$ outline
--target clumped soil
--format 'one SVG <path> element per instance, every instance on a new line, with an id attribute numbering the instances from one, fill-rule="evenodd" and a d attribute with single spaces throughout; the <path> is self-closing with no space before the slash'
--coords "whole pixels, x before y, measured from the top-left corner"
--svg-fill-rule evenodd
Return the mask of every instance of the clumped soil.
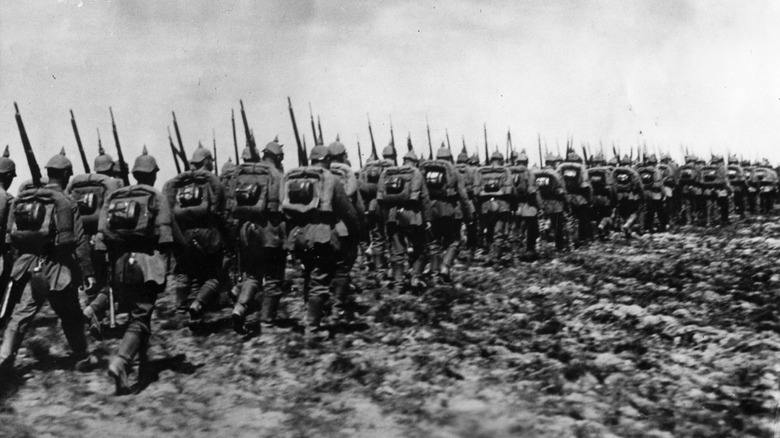
<path id="1" fill-rule="evenodd" d="M 436 285 L 419 294 L 388 290 L 368 272 L 355 270 L 362 313 L 357 322 L 336 324 L 324 337 L 305 336 L 299 325 L 305 310 L 296 286 L 282 301 L 282 327 L 247 337 L 236 335 L 229 326 L 229 307 L 211 314 L 207 322 L 192 332 L 185 317 L 172 312 L 172 293 L 159 298 L 150 354 L 155 372 L 136 386 L 136 395 L 116 397 L 104 367 L 88 374 L 73 371 L 58 323 L 50 311 L 41 312 L 17 359 L 16 375 L 0 381 L 0 436 L 265 436 L 604 437 L 773 437 L 778 431 L 780 324 L 778 308 L 780 227 L 771 221 L 755 221 L 722 228 L 685 229 L 627 240 L 621 237 L 557 255 L 544 243 L 541 260 L 500 268 L 457 265 L 452 285 Z M 91 344 L 96 354 L 107 358 L 119 341 L 112 336 Z"/>

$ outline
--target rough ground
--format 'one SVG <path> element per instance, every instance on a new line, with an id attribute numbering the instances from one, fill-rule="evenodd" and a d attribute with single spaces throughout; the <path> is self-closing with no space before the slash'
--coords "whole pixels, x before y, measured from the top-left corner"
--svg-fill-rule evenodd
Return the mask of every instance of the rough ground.
<path id="1" fill-rule="evenodd" d="M 453 286 L 434 287 L 421 295 L 401 294 L 377 286 L 364 272 L 356 276 L 364 290 L 359 300 L 368 309 L 360 323 L 336 327 L 328 340 L 307 340 L 295 324 L 303 316 L 302 298 L 294 292 L 283 301 L 289 327 L 246 339 L 233 334 L 226 319 L 228 309 L 194 335 L 183 318 L 171 312 L 172 296 L 163 297 L 156 315 L 151 355 L 158 373 L 136 396 L 116 397 L 103 369 L 85 375 L 71 371 L 61 333 L 51 312 L 43 312 L 27 339 L 17 364 L 18 376 L 1 382 L 0 436 L 375 436 L 499 437 L 506 436 L 572 437 L 675 437 L 778 436 L 780 317 L 778 310 L 780 227 L 773 218 L 712 230 L 689 229 L 626 241 L 622 238 L 559 255 L 548 253 L 540 261 L 499 270 L 477 267 L 459 269 Z M 98 353 L 114 352 L 116 338 L 92 344 Z"/>

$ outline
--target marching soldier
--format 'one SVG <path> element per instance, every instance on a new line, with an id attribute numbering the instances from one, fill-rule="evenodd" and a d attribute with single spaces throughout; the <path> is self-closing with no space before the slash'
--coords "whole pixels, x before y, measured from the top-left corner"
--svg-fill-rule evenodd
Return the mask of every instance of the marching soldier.
<path id="1" fill-rule="evenodd" d="M 612 228 L 612 220 L 617 202 L 617 196 L 613 176 L 613 170 L 604 165 L 605 161 L 603 155 L 597 153 L 592 161 L 596 166 L 588 169 L 588 174 L 593 193 L 593 220 L 597 224 L 596 229 L 598 237 L 602 240 L 606 239 L 608 230 Z"/>
<path id="2" fill-rule="evenodd" d="M 472 205 L 468 197 L 465 186 L 460 174 L 454 166 L 450 150 L 443 145 L 437 150 L 436 159 L 424 162 L 420 165 L 431 200 L 431 231 L 432 237 L 430 250 L 431 270 L 434 275 L 439 275 L 445 281 L 449 283 L 451 270 L 460 244 L 460 233 L 463 220 L 470 223 L 473 215 Z"/>
<path id="3" fill-rule="evenodd" d="M 4 152 L 0 159 L 0 232 L 3 238 L 0 242 L 0 291 L 4 292 L 0 306 L 0 329 L 4 328 L 7 317 L 12 311 L 18 297 L 10 295 L 11 290 L 7 290 L 14 258 L 5 239 L 9 217 L 14 198 L 8 191 L 16 175 L 16 169 L 15 162 L 10 159 L 10 154 L 7 145 Z"/>
<path id="4" fill-rule="evenodd" d="M 645 211 L 644 226 L 646 231 L 652 233 L 654 229 L 655 218 L 657 217 L 659 222 L 659 231 L 664 232 L 668 223 L 668 215 L 665 207 L 666 195 L 664 188 L 664 179 L 660 170 L 657 166 L 657 160 L 655 155 L 650 155 L 645 161 L 644 165 L 636 169 L 639 175 L 643 186 Z"/>
<path id="5" fill-rule="evenodd" d="M 368 264 L 382 273 L 386 267 L 386 259 L 385 255 L 387 243 L 383 210 L 377 199 L 378 184 L 381 175 L 385 169 L 395 166 L 396 160 L 396 151 L 392 145 L 388 145 L 382 152 L 383 160 L 370 160 L 361 170 L 359 180 L 359 186 L 362 198 L 367 206 L 366 216 L 370 242 L 367 254 L 371 258 Z"/>
<path id="6" fill-rule="evenodd" d="M 87 341 L 83 327 L 83 317 L 79 302 L 77 287 L 83 282 L 86 289 L 95 287 L 95 279 L 90 257 L 90 247 L 83 228 L 77 205 L 63 192 L 72 174 L 72 165 L 65 155 L 64 150 L 50 159 L 46 166 L 49 183 L 42 187 L 29 189 L 20 193 L 11 206 L 8 237 L 10 245 L 19 255 L 15 261 L 10 276 L 14 289 L 11 294 L 21 297 L 6 326 L 0 353 L 0 368 L 10 369 L 13 365 L 17 352 L 32 321 L 47 300 L 60 319 L 63 331 L 76 360 L 76 368 L 84 370 L 95 364 L 95 358 L 87 353 Z"/>
<path id="7" fill-rule="evenodd" d="M 457 157 L 455 166 L 463 181 L 469 201 L 472 205 L 473 216 L 470 221 L 466 221 L 466 248 L 467 246 L 466 260 L 469 261 L 473 260 L 478 244 L 478 232 L 479 222 L 476 210 L 474 207 L 476 201 L 474 189 L 476 182 L 478 166 L 473 164 L 469 157 L 464 144 L 463 148 Z"/>
<path id="8" fill-rule="evenodd" d="M 234 200 L 230 213 L 231 218 L 239 223 L 239 250 L 240 269 L 243 279 L 232 316 L 234 330 L 240 334 L 247 334 L 248 330 L 245 323 L 247 313 L 252 307 L 257 293 L 262 292 L 261 314 L 260 320 L 264 327 L 270 327 L 275 323 L 278 307 L 283 294 L 283 285 L 285 273 L 286 255 L 284 244 L 286 237 L 286 227 L 279 197 L 283 174 L 281 170 L 284 156 L 281 145 L 276 139 L 267 144 L 263 150 L 262 161 L 257 163 L 247 162 L 240 165 L 234 170 L 235 175 L 232 186 L 228 190 Z"/>
<path id="9" fill-rule="evenodd" d="M 745 200 L 747 193 L 747 180 L 743 169 L 736 155 L 732 155 L 728 157 L 728 164 L 727 173 L 730 185 L 732 186 L 733 192 L 733 200 L 735 211 L 741 219 L 745 219 Z"/>
<path id="10" fill-rule="evenodd" d="M 393 283 L 400 288 L 404 279 L 404 263 L 408 255 L 411 272 L 411 287 L 417 289 L 427 286 L 421 279 L 427 260 L 427 246 L 431 217 L 431 204 L 429 194 L 421 173 L 417 167 L 419 161 L 414 151 L 409 151 L 403 158 L 403 165 L 390 167 L 383 172 L 379 181 L 377 198 L 385 215 L 386 234 L 390 247 Z M 411 252 L 406 250 L 411 247 Z"/>
<path id="11" fill-rule="evenodd" d="M 157 296 L 165 290 L 167 277 L 171 270 L 171 254 L 178 231 L 167 198 L 153 188 L 159 168 L 155 159 L 144 148 L 141 154 L 135 161 L 131 172 L 137 184 L 118 189 L 108 195 L 101 211 L 99 227 L 95 245 L 96 250 L 107 255 L 110 273 L 108 281 L 112 292 L 119 297 L 121 306 L 129 311 L 129 320 L 115 356 L 110 359 L 107 373 L 114 381 L 117 395 L 128 394 L 130 390 L 128 375 L 135 357 L 139 358 L 139 381 L 149 372 L 147 352 L 151 331 L 151 320 Z M 107 297 L 103 296 L 102 303 L 108 302 Z"/>
<path id="12" fill-rule="evenodd" d="M 225 197 L 224 189 L 213 172 L 213 159 L 210 151 L 199 145 L 191 159 L 192 169 L 173 178 L 164 185 L 163 192 L 172 208 L 175 220 L 184 235 L 186 243 L 178 252 L 175 266 L 176 274 L 176 300 L 177 308 L 189 312 L 191 321 L 198 321 L 206 307 L 215 303 L 218 298 L 222 263 L 223 233 L 222 212 L 224 211 Z M 194 294 L 194 299 L 188 304 L 189 295 Z"/>
<path id="13" fill-rule="evenodd" d="M 102 145 L 99 149 L 99 154 L 94 161 L 94 174 L 83 174 L 75 176 L 70 182 L 65 192 L 77 202 L 85 233 L 91 244 L 92 252 L 91 257 L 96 276 L 96 287 L 91 290 L 87 297 L 89 304 L 84 307 L 84 316 L 89 325 L 89 331 L 95 336 L 100 336 L 101 332 L 100 321 L 105 315 L 95 310 L 108 308 L 106 303 L 95 300 L 107 298 L 106 293 L 98 293 L 107 287 L 107 280 L 106 276 L 108 269 L 104 255 L 95 251 L 94 244 L 98 228 L 99 217 L 105 200 L 111 193 L 124 185 L 121 179 L 116 178 L 114 170 L 115 164 L 113 158 L 104 152 Z"/>
<path id="14" fill-rule="evenodd" d="M 695 164 L 696 160 L 695 156 L 689 155 L 685 157 L 685 163 L 680 167 L 679 174 L 679 181 L 678 185 L 681 197 L 681 210 L 679 216 L 679 223 L 693 225 L 700 214 L 702 207 L 701 203 L 702 193 L 699 168 Z"/>
<path id="15" fill-rule="evenodd" d="M 338 305 L 344 306 L 349 291 L 341 286 L 338 281 L 334 282 L 339 268 L 338 264 L 344 260 L 339 255 L 341 241 L 337 238 L 336 225 L 342 221 L 350 234 L 359 235 L 359 220 L 356 210 L 345 194 L 342 184 L 328 169 L 330 162 L 327 147 L 317 144 L 310 153 L 310 166 L 293 169 L 284 175 L 281 187 L 282 210 L 288 218 L 291 229 L 287 242 L 288 248 L 292 249 L 296 258 L 303 264 L 304 277 L 309 279 L 310 290 L 307 305 L 307 328 L 317 330 L 330 305 L 331 297 L 334 294 Z"/>
<path id="16" fill-rule="evenodd" d="M 532 175 L 532 170 L 528 168 L 529 160 L 524 149 L 516 158 L 514 165 L 509 168 L 517 196 L 516 206 L 513 206 L 512 239 L 516 239 L 518 247 L 523 231 L 525 231 L 525 251 L 521 256 L 522 260 L 532 261 L 538 258 L 537 247 L 537 242 L 539 235 L 539 210 L 542 204 L 542 200 Z"/>
<path id="17" fill-rule="evenodd" d="M 620 226 L 622 231 L 626 237 L 630 237 L 633 230 L 641 227 L 639 226 L 638 221 L 642 206 L 643 195 L 644 197 L 642 182 L 640 176 L 632 166 L 630 157 L 626 155 L 620 160 L 619 167 L 616 167 L 613 172 L 613 178 L 615 185 L 617 199 L 616 210 L 616 219 L 620 221 Z"/>
<path id="18" fill-rule="evenodd" d="M 729 199 L 732 192 L 723 158 L 719 156 L 712 156 L 710 164 L 701 167 L 700 171 L 701 175 L 701 184 L 703 191 L 702 195 L 707 206 L 702 210 L 702 221 L 703 225 L 710 225 L 714 222 L 713 213 L 715 204 L 720 211 L 720 224 L 725 225 L 730 223 L 729 218 Z"/>
<path id="19" fill-rule="evenodd" d="M 500 263 L 507 244 L 511 214 L 511 206 L 516 201 L 513 181 L 511 172 L 504 165 L 504 157 L 500 152 L 496 151 L 491 155 L 490 164 L 479 168 L 478 180 L 476 191 L 479 205 L 480 215 L 483 220 L 483 227 L 487 228 L 486 235 L 487 239 L 492 242 L 488 259 L 489 264 Z"/>
<path id="20" fill-rule="evenodd" d="M 567 239 L 564 223 L 565 219 L 564 215 L 567 200 L 565 187 L 561 177 L 556 170 L 556 157 L 548 155 L 545 161 L 545 167 L 538 169 L 533 169 L 531 175 L 535 185 L 538 189 L 541 200 L 541 209 L 543 216 L 549 224 L 546 228 L 547 233 L 552 232 L 554 235 L 555 246 L 557 251 L 562 251 L 566 249 Z"/>
<path id="21" fill-rule="evenodd" d="M 577 224 L 577 229 L 575 247 L 585 244 L 593 237 L 593 233 L 591 221 L 591 211 L 592 191 L 588 177 L 586 166 L 583 164 L 580 156 L 573 152 L 567 154 L 566 160 L 557 167 L 557 172 L 563 179 L 567 195 L 567 203 L 570 208 L 573 217 Z"/>

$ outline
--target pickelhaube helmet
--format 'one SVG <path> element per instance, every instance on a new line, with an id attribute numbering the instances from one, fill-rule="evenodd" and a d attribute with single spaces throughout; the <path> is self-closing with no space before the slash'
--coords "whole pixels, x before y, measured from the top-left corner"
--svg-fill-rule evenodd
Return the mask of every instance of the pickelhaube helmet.
<path id="1" fill-rule="evenodd" d="M 650 154 L 650 155 L 646 157 L 645 162 L 649 164 L 657 164 L 657 157 L 654 155 L 656 154 Z"/>
<path id="2" fill-rule="evenodd" d="M 436 155 L 436 159 L 441 160 L 449 160 L 453 159 L 451 151 L 442 143 L 441 147 L 437 150 Z"/>
<path id="3" fill-rule="evenodd" d="M 566 161 L 572 163 L 581 163 L 582 161 L 581 157 L 575 152 L 569 152 L 566 157 Z"/>
<path id="4" fill-rule="evenodd" d="M 416 163 L 420 160 L 419 159 L 413 150 L 409 150 L 403 157 L 403 160 L 408 160 L 412 161 Z"/>
<path id="5" fill-rule="evenodd" d="M 275 155 L 280 155 L 283 153 L 282 149 L 283 145 L 278 142 L 278 136 L 270 142 L 266 144 L 262 151 L 264 153 Z"/>
<path id="6" fill-rule="evenodd" d="M 7 145 L 0 159 L 0 174 L 15 177 L 16 175 L 16 169 L 15 162 L 10 159 L 10 153 Z"/>
<path id="7" fill-rule="evenodd" d="M 146 146 L 144 145 L 141 155 L 136 158 L 132 170 L 133 173 L 137 172 L 150 173 L 159 171 L 159 168 L 154 157 L 148 154 Z"/>
<path id="8" fill-rule="evenodd" d="M 499 151 L 495 151 L 491 154 L 490 159 L 490 161 L 496 160 L 500 160 L 502 162 L 504 161 L 504 157 Z"/>
<path id="9" fill-rule="evenodd" d="M 52 157 L 47 163 L 45 167 L 46 169 L 67 170 L 72 170 L 72 164 L 70 160 L 66 157 L 64 148 L 62 148 L 59 154 Z"/>
<path id="10" fill-rule="evenodd" d="M 232 171 L 236 168 L 236 164 L 232 162 L 232 158 L 228 156 L 228 159 L 223 165 L 221 169 L 221 175 L 225 175 Z"/>
<path id="11" fill-rule="evenodd" d="M 112 157 L 108 154 L 105 151 L 101 146 L 99 149 L 99 155 L 95 158 L 93 167 L 95 172 L 98 173 L 108 172 L 113 169 L 114 161 Z"/>
<path id="12" fill-rule="evenodd" d="M 478 165 L 479 163 L 479 157 L 476 153 L 471 156 L 470 156 L 468 160 L 468 164 L 473 165 Z"/>
<path id="13" fill-rule="evenodd" d="M 328 154 L 329 152 L 328 148 L 323 145 L 317 145 L 311 150 L 309 159 L 311 162 L 315 162 L 322 161 L 328 158 Z"/>
<path id="14" fill-rule="evenodd" d="M 385 159 L 386 158 L 394 159 L 397 155 L 396 151 L 393 145 L 392 144 L 388 144 L 382 151 L 382 155 Z"/>
<path id="15" fill-rule="evenodd" d="M 198 164 L 203 163 L 207 159 L 213 159 L 211 151 L 203 147 L 203 146 L 199 141 L 198 147 L 194 151 L 190 163 L 194 164 Z"/>
<path id="16" fill-rule="evenodd" d="M 525 150 L 523 149 L 515 158 L 517 162 L 522 164 L 526 164 L 529 162 L 529 158 Z"/>
<path id="17" fill-rule="evenodd" d="M 346 149 L 344 144 L 340 142 L 339 136 L 337 134 L 336 140 L 328 146 L 329 155 L 333 156 L 337 156 L 346 154 Z"/>
<path id="18" fill-rule="evenodd" d="M 469 159 L 469 157 L 467 152 L 464 147 L 464 149 L 458 154 L 456 161 L 459 164 L 463 164 L 468 163 Z"/>

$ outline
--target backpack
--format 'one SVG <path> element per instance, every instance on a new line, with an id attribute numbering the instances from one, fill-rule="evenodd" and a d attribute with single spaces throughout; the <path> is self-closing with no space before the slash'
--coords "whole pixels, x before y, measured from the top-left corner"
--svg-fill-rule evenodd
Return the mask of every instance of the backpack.
<path id="1" fill-rule="evenodd" d="M 543 199 L 554 199 L 557 195 L 557 190 L 560 186 L 560 183 L 558 175 L 553 169 L 540 169 L 534 173 L 534 182 L 539 191 L 540 194 Z"/>
<path id="2" fill-rule="evenodd" d="M 466 190 L 469 196 L 474 196 L 474 188 L 476 168 L 473 166 L 466 163 L 460 163 L 455 165 L 456 170 L 460 173 Z"/>
<path id="3" fill-rule="evenodd" d="M 477 196 L 484 197 L 509 196 L 514 195 L 514 188 L 512 175 L 508 168 L 500 166 L 485 166 L 479 168 L 478 172 L 479 176 L 477 187 L 475 189 Z"/>
<path id="4" fill-rule="evenodd" d="M 382 174 L 378 183 L 377 200 L 384 204 L 392 206 L 402 206 L 407 204 L 420 202 L 423 182 L 422 175 L 417 168 L 401 166 L 394 166 L 386 169 Z"/>
<path id="5" fill-rule="evenodd" d="M 359 177 L 359 188 L 364 199 L 369 200 L 376 198 L 377 196 L 379 180 L 384 170 L 390 167 L 388 164 L 383 161 L 375 161 L 365 166 L 361 171 Z"/>
<path id="6" fill-rule="evenodd" d="M 740 165 L 729 165 L 727 169 L 727 176 L 730 182 L 735 183 L 741 183 L 745 181 L 745 178 L 743 170 Z"/>
<path id="7" fill-rule="evenodd" d="M 581 189 L 580 184 L 582 180 L 582 176 L 583 168 L 581 164 L 577 163 L 563 163 L 558 168 L 558 172 L 562 177 L 567 192 L 572 193 L 578 193 Z"/>
<path id="8" fill-rule="evenodd" d="M 45 189 L 28 189 L 21 193 L 12 206 L 12 223 L 10 227 L 10 236 L 12 245 L 21 253 L 43 254 L 48 247 L 54 243 L 57 232 L 55 214 L 56 200 L 51 190 Z"/>
<path id="9" fill-rule="evenodd" d="M 168 183 L 166 193 L 170 200 L 175 220 L 184 228 L 203 227 L 210 223 L 219 212 L 215 211 L 217 207 L 217 200 L 213 184 L 218 184 L 218 179 L 214 174 L 205 170 L 195 170 L 180 174 Z"/>
<path id="10" fill-rule="evenodd" d="M 157 194 L 154 188 L 137 185 L 122 188 L 110 193 L 105 201 L 107 205 L 105 220 L 102 231 L 107 242 L 142 243 L 156 243 L 158 237 L 155 225 L 159 209 Z"/>
<path id="11" fill-rule="evenodd" d="M 268 212 L 279 211 L 279 185 L 281 177 L 278 171 L 269 164 L 261 163 L 246 163 L 240 165 L 234 170 L 235 175 L 231 182 L 230 196 L 232 200 L 231 216 L 240 220 L 250 220 L 262 218 Z"/>
<path id="12" fill-rule="evenodd" d="M 291 170 L 284 176 L 281 188 L 282 210 L 289 216 L 305 216 L 320 212 L 332 212 L 332 198 L 336 179 L 328 170 L 318 167 L 303 167 Z"/>
<path id="13" fill-rule="evenodd" d="M 588 169 L 588 176 L 594 195 L 603 196 L 608 196 L 613 184 L 610 174 L 610 170 L 605 167 L 598 167 L 594 168 Z"/>
<path id="14" fill-rule="evenodd" d="M 723 177 L 722 173 L 719 166 L 710 165 L 702 167 L 701 172 L 701 183 L 706 186 L 723 186 L 726 182 Z"/>
<path id="15" fill-rule="evenodd" d="M 656 173 L 654 168 L 650 167 L 640 167 L 638 171 L 642 185 L 646 189 L 651 189 L 656 182 Z"/>
<path id="16" fill-rule="evenodd" d="M 420 169 L 424 177 L 427 188 L 431 198 L 437 200 L 450 200 L 458 195 L 456 170 L 453 164 L 447 161 L 439 160 L 434 160 L 430 161 L 426 161 L 421 164 Z"/>
<path id="17" fill-rule="evenodd" d="M 358 189 L 358 182 L 354 172 L 349 165 L 342 163 L 331 163 L 330 168 L 330 172 L 335 176 L 339 178 L 344 188 L 346 194 L 350 199 L 354 197 Z"/>
<path id="18" fill-rule="evenodd" d="M 519 196 L 527 196 L 530 192 L 530 173 L 526 166 L 513 166 L 509 168 L 512 178 L 512 183 L 514 187 L 515 193 Z"/>
<path id="19" fill-rule="evenodd" d="M 110 193 L 121 187 L 121 181 L 101 174 L 85 174 L 74 177 L 69 186 L 67 192 L 78 204 L 79 211 L 83 224 L 85 234 L 90 235 L 95 235 L 98 230 L 99 217 L 106 197 Z"/>
<path id="20" fill-rule="evenodd" d="M 683 165 L 680 170 L 680 175 L 679 179 L 680 185 L 689 185 L 694 184 L 697 182 L 699 174 L 698 170 L 692 165 Z"/>
<path id="21" fill-rule="evenodd" d="M 660 171 L 663 183 L 669 187 L 673 187 L 677 185 L 677 182 L 675 176 L 675 168 L 668 164 L 661 163 L 657 165 L 657 169 Z"/>

